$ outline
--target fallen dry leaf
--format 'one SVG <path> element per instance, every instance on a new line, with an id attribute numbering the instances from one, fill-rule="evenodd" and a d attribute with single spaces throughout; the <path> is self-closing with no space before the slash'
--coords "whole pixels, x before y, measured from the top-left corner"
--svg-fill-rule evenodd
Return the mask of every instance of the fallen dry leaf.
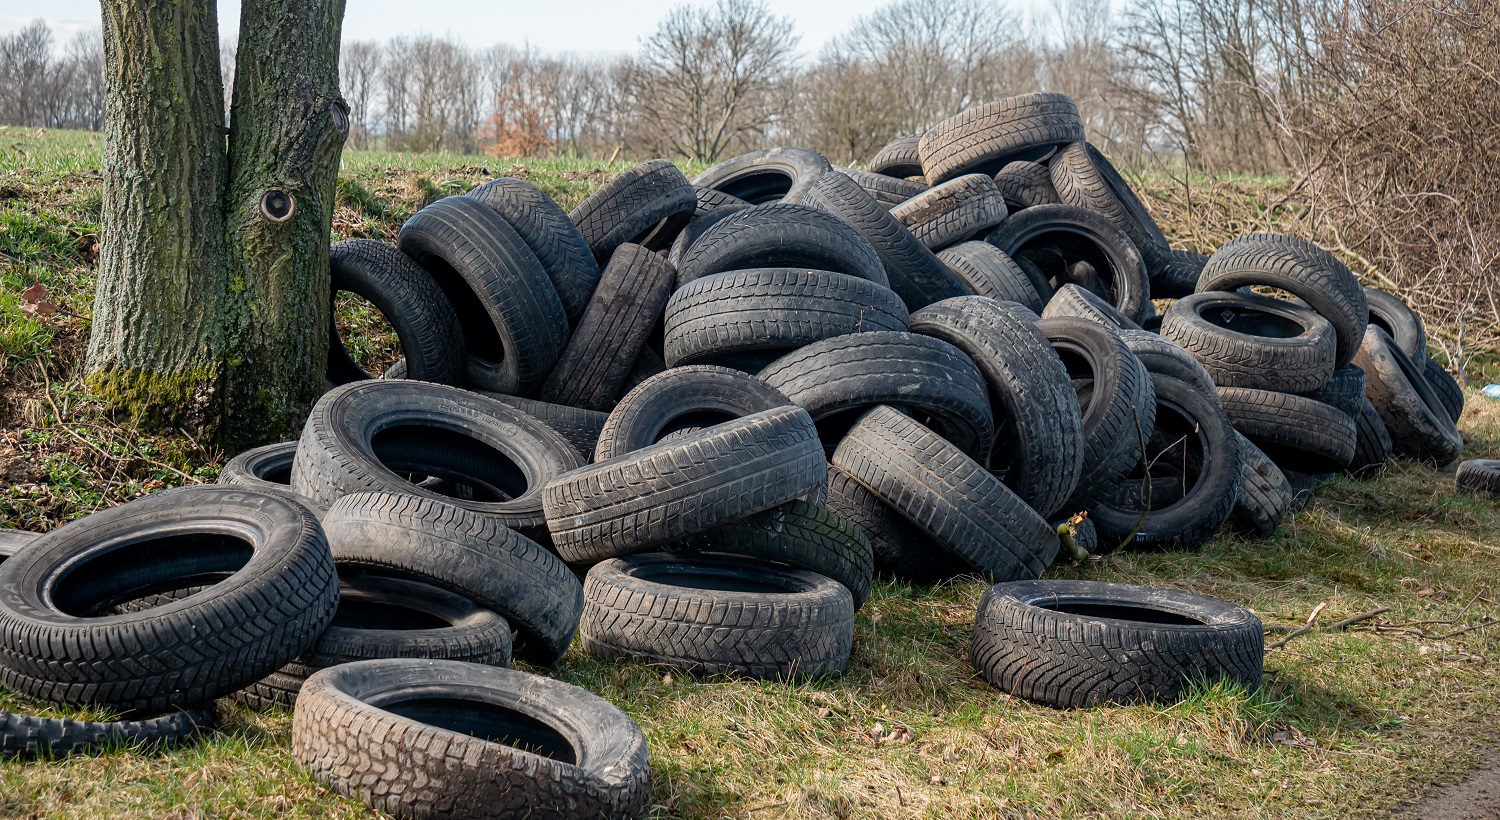
<path id="1" fill-rule="evenodd" d="M 38 282 L 21 292 L 20 306 L 24 312 L 50 316 L 58 312 L 59 308 L 50 298 L 50 292 Z"/>

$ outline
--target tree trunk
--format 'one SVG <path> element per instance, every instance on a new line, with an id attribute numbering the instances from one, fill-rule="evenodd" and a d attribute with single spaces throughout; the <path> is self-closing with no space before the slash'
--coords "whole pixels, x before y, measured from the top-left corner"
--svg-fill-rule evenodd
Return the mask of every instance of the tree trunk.
<path id="1" fill-rule="evenodd" d="M 323 389 L 330 317 L 328 251 L 339 158 L 348 130 L 348 108 L 339 93 L 338 54 L 345 0 L 257 0 L 243 5 L 229 143 L 229 184 L 226 197 L 226 230 L 230 262 L 229 330 L 234 355 L 227 370 L 224 420 L 228 443 L 249 443 L 270 438 L 302 420 Z"/>
<path id="2" fill-rule="evenodd" d="M 299 423 L 322 390 L 328 338 L 328 245 L 340 153 L 348 128 L 348 110 L 338 92 L 338 55 L 344 0 L 244 0 L 235 73 L 232 122 L 226 139 L 215 0 L 102 0 L 106 65 L 106 139 L 101 251 L 88 364 L 88 383 L 94 394 L 148 422 L 187 423 L 208 433 L 231 450 L 279 437 Z"/>
<path id="3" fill-rule="evenodd" d="M 222 194 L 227 175 L 215 0 L 107 0 L 102 4 L 106 75 L 106 137 L 103 164 L 102 246 L 99 259 L 88 363 L 90 388 L 109 402 L 150 420 L 202 424 L 213 413 L 210 404 L 220 373 L 224 340 L 220 311 L 226 286 Z"/>

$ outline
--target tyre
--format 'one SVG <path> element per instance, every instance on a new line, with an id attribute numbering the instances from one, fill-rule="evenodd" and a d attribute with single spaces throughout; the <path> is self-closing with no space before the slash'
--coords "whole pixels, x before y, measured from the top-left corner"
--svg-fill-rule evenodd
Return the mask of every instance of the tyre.
<path id="1" fill-rule="evenodd" d="M 1419 315 L 1401 299 L 1387 292 L 1371 287 L 1364 287 L 1369 313 L 1369 323 L 1378 327 L 1390 336 L 1398 348 L 1414 362 L 1420 362 L 1427 357 L 1427 346 L 1425 330 Z"/>
<path id="2" fill-rule="evenodd" d="M 218 722 L 216 705 L 211 703 L 157 716 L 128 720 L 96 721 L 49 718 L 0 711 L 0 759 L 32 759 L 55 760 L 77 754 L 103 753 L 124 747 L 139 753 L 179 744 L 195 738 L 205 730 L 214 728 Z"/>
<path id="3" fill-rule="evenodd" d="M 1042 319 L 1061 318 L 1077 318 L 1091 321 L 1117 332 L 1128 329 L 1139 330 L 1139 325 L 1122 314 L 1113 306 L 1095 294 L 1075 284 L 1066 284 L 1057 290 L 1051 297 L 1041 315 Z"/>
<path id="4" fill-rule="evenodd" d="M 1465 399 L 1462 387 L 1449 371 L 1430 356 L 1424 359 L 1413 359 L 1413 363 L 1422 362 L 1422 372 L 1438 401 L 1447 413 L 1449 418 L 1456 423 L 1461 416 L 1465 403 Z"/>
<path id="5" fill-rule="evenodd" d="M 1107 497 L 1121 477 L 1141 460 L 1143 446 L 1155 424 L 1155 397 L 1150 374 L 1117 334 L 1098 324 L 1079 319 L 1042 319 L 1036 326 L 1061 359 L 1072 383 L 1081 412 L 1083 440 L 1083 470 L 1066 508 L 1087 509 L 1093 499 Z"/>
<path id="6" fill-rule="evenodd" d="M 82 518 L 46 534 L 0 566 L 0 683 L 23 696 L 73 704 L 91 704 L 154 715 L 213 701 L 271 673 L 310 645 L 332 619 L 337 603 L 337 578 L 324 534 L 310 511 L 285 498 L 247 489 L 210 485 L 167 490 Z M 198 593 L 151 608 L 104 617 L 91 617 L 121 603 L 205 581 L 218 581 Z"/>
<path id="7" fill-rule="evenodd" d="M 1126 329 L 1117 333 L 1131 353 L 1135 354 L 1149 373 L 1165 375 L 1192 385 L 1211 401 L 1218 404 L 1220 400 L 1216 386 L 1211 377 L 1200 362 L 1174 342 L 1148 331 Z"/>
<path id="8" fill-rule="evenodd" d="M 741 209 L 751 207 L 751 203 L 737 197 L 709 188 L 694 185 L 696 200 L 694 216 L 702 216 L 718 209 L 731 207 Z"/>
<path id="9" fill-rule="evenodd" d="M 1474 459 L 1462 462 L 1458 465 L 1455 476 L 1455 486 L 1458 491 L 1465 491 L 1500 499 L 1500 461 L 1488 459 Z"/>
<path id="10" fill-rule="evenodd" d="M 896 138 L 882 148 L 869 160 L 868 167 L 870 172 L 898 179 L 923 178 L 923 173 L 918 148 L 921 139 L 920 135 L 910 135 Z"/>
<path id="11" fill-rule="evenodd" d="M 967 173 L 995 174 L 1011 161 L 1042 159 L 1057 147 L 1084 139 L 1084 129 L 1077 106 L 1064 94 L 1043 92 L 1017 96 L 970 108 L 933 126 L 923 134 L 919 144 L 919 154 L 927 180 L 934 185 Z"/>
<path id="12" fill-rule="evenodd" d="M 1209 257 L 1193 252 L 1178 250 L 1170 250 L 1165 257 L 1148 260 L 1150 290 L 1153 298 L 1173 299 L 1182 298 L 1197 292 L 1199 279 Z"/>
<path id="13" fill-rule="evenodd" d="M 1127 236 L 1102 217 L 1089 211 L 1066 205 L 1045 205 L 1018 212 L 985 238 L 1018 262 L 1023 258 L 1038 268 L 1044 277 L 1059 287 L 1070 282 L 1086 286 L 1138 325 L 1145 316 L 1151 299 L 1143 259 Z M 1085 263 L 1094 273 L 1087 279 L 1074 282 L 1074 271 L 1079 263 Z"/>
<path id="14" fill-rule="evenodd" d="M 324 524 L 335 562 L 345 571 L 358 570 L 420 582 L 463 596 L 505 618 L 520 633 L 514 649 L 518 656 L 548 666 L 565 653 L 576 629 L 582 600 L 578 582 L 561 560 L 539 545 L 504 526 L 497 518 L 442 501 L 397 493 L 373 492 L 347 495 L 332 506 Z"/>
<path id="15" fill-rule="evenodd" d="M 363 661 L 323 670 L 306 681 L 292 724 L 292 756 L 317 780 L 380 811 L 404 817 L 541 818 L 634 818 L 644 809 L 648 792 L 648 753 L 645 739 L 636 723 L 607 701 L 569 684 L 514 670 L 450 661 L 400 659 Z"/>
<path id="16" fill-rule="evenodd" d="M 1349 475 L 1365 476 L 1386 463 L 1392 454 L 1394 447 L 1390 434 L 1380 416 L 1368 398 L 1361 396 L 1359 402 L 1346 411 L 1356 423 L 1356 446 L 1354 456 L 1346 470 Z"/>
<path id="17" fill-rule="evenodd" d="M 925 246 L 935 251 L 955 243 L 978 237 L 1003 222 L 1008 214 L 1007 206 L 992 177 L 980 174 L 969 174 L 922 192 L 891 208 L 891 213 Z"/>
<path id="18" fill-rule="evenodd" d="M 311 648 L 273 675 L 242 693 L 240 699 L 255 708 L 293 704 L 307 677 L 324 668 L 362 660 L 393 658 L 443 659 L 498 666 L 510 665 L 512 641 L 510 625 L 504 618 L 462 596 L 425 583 L 371 575 L 358 575 L 341 579 L 338 610 L 332 622 Z"/>
<path id="19" fill-rule="evenodd" d="M 813 207 L 789 203 L 770 203 L 732 214 L 706 231 L 683 256 L 677 270 L 677 288 L 701 278 L 722 272 L 764 268 L 798 268 L 836 272 L 864 279 L 885 286 L 888 282 L 880 256 L 861 234 L 838 217 Z"/>
<path id="20" fill-rule="evenodd" d="M 702 235 L 719 222 L 732 215 L 753 208 L 749 203 L 740 202 L 696 214 L 675 238 L 667 255 L 667 261 L 675 268 L 680 266 L 683 255 L 687 253 Z"/>
<path id="21" fill-rule="evenodd" d="M 729 675 L 777 681 L 837 676 L 844 671 L 852 646 L 855 605 L 844 585 L 813 572 L 768 564 L 751 567 L 736 557 L 707 554 L 692 556 L 656 553 L 611 560 L 592 567 L 585 581 L 586 607 L 580 633 L 585 652 L 604 661 L 623 658 L 671 666 L 698 676 Z"/>
<path id="22" fill-rule="evenodd" d="M 1383 331 L 1371 325 L 1353 362 L 1366 373 L 1367 395 L 1390 433 L 1394 454 L 1443 466 L 1457 458 L 1463 447 L 1462 437 L 1420 368 L 1404 355 Z"/>
<path id="23" fill-rule="evenodd" d="M 881 257 L 890 287 L 900 296 L 910 311 L 940 299 L 969 294 L 969 290 L 932 252 L 923 245 L 885 208 L 848 177 L 837 172 L 830 172 L 803 191 L 789 196 L 787 200 L 826 210 L 851 225 L 867 239 Z"/>
<path id="24" fill-rule="evenodd" d="M 657 159 L 634 167 L 615 176 L 578 205 L 569 215 L 580 231 L 598 263 L 604 264 L 620 245 L 629 242 L 640 244 L 653 251 L 667 248 L 692 217 L 698 201 L 694 188 L 677 168 L 669 160 Z"/>
<path id="25" fill-rule="evenodd" d="M 454 388 L 408 381 L 373 381 L 347 385 L 325 394 L 312 410 L 300 440 L 292 473 L 292 489 L 326 506 L 348 494 L 371 491 L 407 493 L 433 500 L 443 500 L 496 517 L 500 524 L 545 537 L 540 491 L 545 482 L 582 465 L 583 457 L 561 436 L 536 418 L 490 398 Z M 411 478 L 440 477 L 472 498 L 454 498 L 414 484 Z"/>
<path id="26" fill-rule="evenodd" d="M 558 552 L 568 562 L 587 564 L 673 542 L 797 499 L 821 486 L 826 480 L 826 466 L 812 420 L 802 408 L 781 407 L 727 422 L 575 470 L 550 482 L 543 493 L 546 519 Z"/>
<path id="27" fill-rule="evenodd" d="M 1121 547 L 1143 549 L 1197 549 L 1213 537 L 1229 519 L 1241 490 L 1243 465 L 1237 435 L 1218 403 L 1205 397 L 1195 385 L 1155 373 L 1151 377 L 1156 404 L 1154 425 L 1146 446 L 1145 458 L 1122 479 L 1121 488 L 1139 484 L 1146 490 L 1139 499 L 1101 498 L 1090 507 L 1090 516 L 1105 548 Z M 1158 490 L 1171 488 L 1171 494 L 1158 496 Z"/>
<path id="28" fill-rule="evenodd" d="M 982 241 L 968 241 L 952 245 L 938 253 L 938 257 L 973 293 L 999 301 L 1016 302 L 1034 313 L 1040 312 L 1045 305 L 1031 280 L 1015 262 L 994 246 Z"/>
<path id="29" fill-rule="evenodd" d="M 874 405 L 891 404 L 910 410 L 961 451 L 983 457 L 989 450 L 994 434 L 994 423 L 985 383 L 973 361 L 959 349 L 942 340 L 910 333 L 874 332 L 839 336 L 810 344 L 780 358 L 759 373 L 759 378 L 806 410 L 818 424 L 819 433 L 830 452 L 861 413 Z"/>
<path id="30" fill-rule="evenodd" d="M 928 190 L 928 186 L 924 183 L 895 178 L 871 172 L 834 165 L 833 169 L 848 176 L 863 188 L 877 201 L 888 208 L 892 208 Z"/>
<path id="31" fill-rule="evenodd" d="M 19 550 L 32 542 L 41 535 L 12 529 L 0 528 L 0 563 L 16 554 Z"/>
<path id="32" fill-rule="evenodd" d="M 840 443 L 832 459 L 834 465 L 929 535 L 933 541 L 990 579 L 1036 578 L 1051 563 L 1059 548 L 1058 538 L 1047 522 L 980 465 L 915 420 L 889 407 L 879 406 L 865 414 Z"/>
<path id="33" fill-rule="evenodd" d="M 1046 517 L 1059 510 L 1072 493 L 1083 468 L 1084 439 L 1081 409 L 1068 375 L 1045 336 L 1036 328 L 1034 315 L 1019 307 L 977 297 L 962 297 L 932 304 L 912 317 L 912 331 L 945 341 L 967 354 L 984 376 L 995 417 L 995 436 L 985 466 L 1031 507 Z"/>
<path id="34" fill-rule="evenodd" d="M 1047 166 L 1031 161 L 1016 161 L 1007 164 L 996 173 L 994 179 L 1011 212 L 1046 204 L 1063 204 L 1054 186 Z"/>
<path id="35" fill-rule="evenodd" d="M 460 326 L 453 321 L 454 308 L 434 278 L 408 256 L 390 245 L 363 238 L 334 242 L 329 253 L 330 305 L 340 292 L 353 293 L 374 305 L 396 333 L 413 379 L 455 385 L 461 378 L 464 341 Z M 332 385 L 373 378 L 348 353 L 331 310 L 327 381 Z"/>
<path id="36" fill-rule="evenodd" d="M 566 406 L 495 393 L 479 393 L 486 397 L 511 407 L 537 419 L 556 432 L 573 447 L 585 462 L 590 459 L 608 417 L 607 413 Z"/>
<path id="37" fill-rule="evenodd" d="M 786 200 L 795 202 L 832 169 L 827 159 L 814 151 L 800 148 L 775 148 L 747 153 L 724 161 L 707 169 L 693 178 L 692 183 L 696 187 L 713 189 L 754 204 Z"/>
<path id="38" fill-rule="evenodd" d="M 292 441 L 266 445 L 245 451 L 226 462 L 217 479 L 218 483 L 260 489 L 268 488 L 285 492 L 290 490 L 291 472 L 298 444 Z"/>
<path id="39" fill-rule="evenodd" d="M 670 545 L 672 552 L 721 554 L 753 559 L 749 566 L 758 566 L 767 561 L 787 565 L 831 578 L 849 589 L 856 610 L 861 607 L 870 589 L 874 564 L 871 543 L 857 526 L 824 507 L 799 499 Z"/>
<path id="40" fill-rule="evenodd" d="M 1234 427 L 1284 470 L 1319 474 L 1340 471 L 1351 463 L 1356 442 L 1355 422 L 1344 412 L 1330 405 L 1302 396 L 1265 390 L 1233 387 L 1219 387 L 1223 408 Z"/>
<path id="41" fill-rule="evenodd" d="M 1223 681 L 1252 690 L 1260 686 L 1264 648 L 1262 624 L 1251 611 L 1224 601 L 1174 590 L 1092 581 L 1052 580 L 999 584 L 983 594 L 975 621 L 971 660 L 976 670 L 994 687 L 1013 696 L 1059 708 L 1084 708 L 1109 703 L 1170 702 L 1182 699 L 1194 685 Z"/>
<path id="42" fill-rule="evenodd" d="M 1317 313 L 1283 301 L 1250 294 L 1205 291 L 1176 301 L 1165 313 L 1160 334 L 1183 348 L 1199 360 L 1217 385 L 1309 394 L 1324 387 L 1332 376 L 1337 344 L 1332 325 Z"/>
<path id="43" fill-rule="evenodd" d="M 621 245 L 611 256 L 588 305 L 550 375 L 546 379 L 535 397 L 541 401 L 592 410 L 606 410 L 613 405 L 639 353 L 660 317 L 674 286 L 675 271 L 661 256 L 631 243 Z"/>
<path id="44" fill-rule="evenodd" d="M 557 294 L 570 324 L 576 326 L 599 282 L 601 271 L 584 236 L 568 215 L 548 195 L 532 184 L 521 179 L 498 178 L 479 185 L 465 194 L 491 208 L 512 227 L 535 256 L 545 271 Z"/>
<path id="45" fill-rule="evenodd" d="M 835 467 L 829 466 L 827 508 L 842 518 L 854 524 L 870 540 L 876 570 L 886 576 L 921 584 L 929 584 L 971 573 L 972 569 L 959 557 L 938 545 L 930 536 L 882 501 L 847 474 Z"/>
<path id="46" fill-rule="evenodd" d="M 479 361 L 481 367 L 466 367 L 466 377 L 482 374 L 486 380 L 476 386 L 498 392 L 521 393 L 533 388 L 550 371 L 569 334 L 566 314 L 544 269 L 513 228 L 485 205 L 467 197 L 448 197 L 425 207 L 403 225 L 398 238 L 399 249 L 419 263 L 434 277 L 452 305 L 470 357 Z M 408 361 L 408 376 L 416 377 Z"/>
<path id="47" fill-rule="evenodd" d="M 1254 234 L 1233 239 L 1218 249 L 1204 267 L 1197 286 L 1198 292 L 1233 291 L 1243 286 L 1263 286 L 1286 291 L 1301 299 L 1333 325 L 1337 342 L 1334 367 L 1347 366 L 1360 346 L 1369 315 L 1364 289 L 1346 266 L 1331 254 L 1310 242 L 1292 237 L 1270 234 Z"/>
<path id="48" fill-rule="evenodd" d="M 1079 141 L 1059 150 L 1049 163 L 1050 176 L 1061 202 L 1087 209 L 1103 216 L 1127 235 L 1148 262 L 1166 257 L 1170 251 L 1169 243 L 1152 216 L 1108 159 L 1088 142 Z"/>
<path id="49" fill-rule="evenodd" d="M 671 369 L 648 379 L 624 397 L 609 416 L 599 435 L 593 460 L 600 462 L 653 445 L 676 433 L 687 430 L 693 431 L 792 404 L 791 400 L 756 377 L 731 369 L 704 364 Z"/>
<path id="50" fill-rule="evenodd" d="M 1275 532 L 1283 517 L 1291 510 L 1294 493 L 1284 473 L 1255 445 L 1236 431 L 1242 459 L 1242 485 L 1229 520 L 1234 529 L 1248 534 L 1268 536 Z"/>
<path id="51" fill-rule="evenodd" d="M 771 268 L 726 272 L 694 280 L 675 292 L 667 303 L 664 320 L 664 350 L 668 366 L 719 361 L 746 353 L 760 353 L 778 357 L 814 342 L 854 333 L 905 330 L 908 316 L 905 306 L 893 291 L 877 283 L 838 273 L 814 270 Z"/>

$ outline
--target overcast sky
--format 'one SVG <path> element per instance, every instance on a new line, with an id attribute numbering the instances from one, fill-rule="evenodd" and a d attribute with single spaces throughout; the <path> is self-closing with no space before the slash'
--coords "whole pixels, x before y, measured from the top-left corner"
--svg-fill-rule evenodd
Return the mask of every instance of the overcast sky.
<path id="1" fill-rule="evenodd" d="M 386 39 L 403 34 L 424 33 L 454 36 L 472 46 L 488 46 L 496 43 L 529 44 L 545 52 L 633 52 L 641 39 L 651 33 L 664 13 L 682 0 L 448 0 L 348 0 L 344 26 L 344 39 Z M 773 12 L 793 19 L 801 36 L 800 51 L 816 54 L 825 41 L 845 30 L 852 19 L 881 5 L 871 0 L 766 0 Z M 45 19 L 63 41 L 75 32 L 100 25 L 98 0 L 0 0 L 0 32 L 10 32 L 39 17 Z M 220 30 L 225 37 L 235 28 L 239 10 L 239 0 L 219 0 Z M 1018 10 L 1049 9 L 1048 0 L 1011 0 L 1010 7 Z M 689 0 L 694 6 L 710 0 Z"/>

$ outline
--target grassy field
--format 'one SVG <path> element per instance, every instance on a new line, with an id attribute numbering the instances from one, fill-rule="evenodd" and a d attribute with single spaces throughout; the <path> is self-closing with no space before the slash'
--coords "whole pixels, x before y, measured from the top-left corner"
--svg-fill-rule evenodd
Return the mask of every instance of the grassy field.
<path id="1" fill-rule="evenodd" d="M 583 686 L 620 705 L 645 728 L 652 756 L 653 817 L 1126 817 L 1377 817 L 1474 768 L 1500 730 L 1500 613 L 1493 582 L 1500 574 L 1500 507 L 1453 491 L 1451 471 L 1398 462 L 1370 481 L 1334 478 L 1319 486 L 1315 501 L 1266 540 L 1221 536 L 1197 553 L 1119 554 L 1049 571 L 1051 576 L 1151 583 L 1215 595 L 1249 606 L 1270 626 L 1301 625 L 1321 603 L 1320 625 L 1386 606 L 1390 612 L 1343 631 L 1314 631 L 1267 653 L 1265 685 L 1255 693 L 1208 687 L 1178 705 L 1057 711 L 1010 698 L 985 685 L 966 662 L 972 615 L 985 584 L 970 578 L 928 589 L 880 582 L 858 617 L 850 672 L 840 679 L 790 686 L 719 680 L 697 682 L 647 665 L 597 663 L 575 649 L 549 674 Z M 79 364 L 86 341 L 100 200 L 97 139 L 89 135 L 0 128 L 0 525 L 42 530 L 162 487 L 213 479 L 223 455 L 181 434 L 141 434 L 91 403 L 79 386 Z M 371 812 L 322 788 L 301 773 L 289 753 L 290 714 L 253 712 L 223 701 L 224 728 L 194 746 L 151 756 L 126 750 L 56 762 L 0 762 L 0 817 L 364 817 Z M 427 202 L 500 175 L 525 176 L 570 206 L 623 163 L 352 153 L 345 155 L 335 233 L 390 239 L 404 219 Z M 1206 193 L 1147 178 L 1143 186 L 1179 244 L 1205 251 L 1229 234 L 1296 224 L 1299 207 L 1274 180 L 1203 181 Z M 1461 424 L 1472 456 L 1493 456 L 1500 439 L 1500 406 L 1474 394 Z M 19 310 L 18 292 L 36 282 L 48 287 L 65 312 L 39 319 Z M 62 716 L 66 712 L 0 695 L 0 707 Z M 369 318 L 350 305 L 343 319 L 354 326 Z M 371 347 L 370 362 L 392 353 Z"/>

